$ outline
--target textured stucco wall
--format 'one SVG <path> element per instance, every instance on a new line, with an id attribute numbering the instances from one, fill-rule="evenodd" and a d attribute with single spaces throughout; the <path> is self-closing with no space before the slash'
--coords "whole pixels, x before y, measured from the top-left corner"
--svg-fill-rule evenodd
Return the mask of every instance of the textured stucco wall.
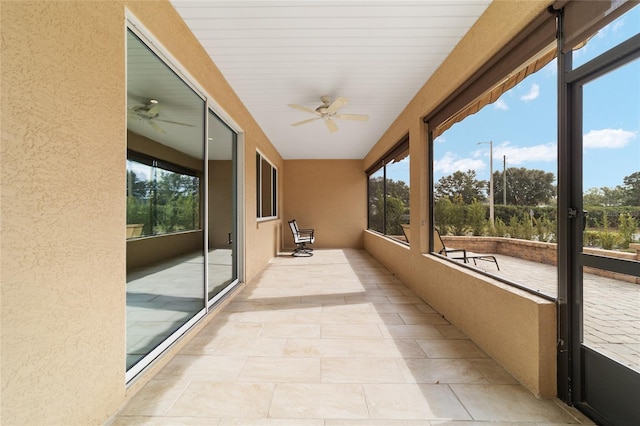
<path id="1" fill-rule="evenodd" d="M 245 276 L 249 279 L 259 273 L 279 247 L 279 219 L 264 227 L 257 225 L 255 214 L 255 149 L 267 154 L 276 167 L 283 168 L 282 159 L 174 10 L 168 1 L 48 1 L 2 1 L 0 19 L 2 58 L 2 225 L 1 375 L 2 387 L 0 423 L 4 425 L 52 424 L 77 425 L 100 424 L 116 412 L 126 398 L 142 386 L 151 374 L 141 375 L 128 389 L 125 383 L 125 293 L 126 269 L 125 215 L 126 109 L 125 37 L 126 9 L 131 12 L 244 132 L 241 138 L 245 154 L 243 188 L 246 200 L 244 215 L 246 250 Z M 149 369 L 151 373 L 167 362 L 164 358 Z M 184 339 L 169 351 L 171 355 L 184 343 Z"/>
<path id="2" fill-rule="evenodd" d="M 283 224 L 283 243 L 286 248 L 294 248 L 293 239 L 287 221 L 295 219 L 300 227 L 315 228 L 316 242 L 313 247 L 326 248 L 363 248 L 362 231 L 367 226 L 367 201 L 366 196 L 367 180 L 362 168 L 362 160 L 285 160 L 286 178 L 284 185 L 285 194 Z"/>
<path id="3" fill-rule="evenodd" d="M 126 125 L 125 121 L 124 10 L 121 4 L 110 2 L 2 2 L 1 20 L 2 48 L 2 289 L 1 313 L 2 333 L 2 425 L 49 424 L 95 424 L 110 414 L 124 396 L 125 308 L 125 201 L 124 193 Z"/>
<path id="4" fill-rule="evenodd" d="M 411 188 L 411 246 L 409 250 L 399 244 L 369 232 L 365 232 L 364 241 L 365 249 L 392 271 L 396 271 L 400 279 L 464 332 L 535 394 L 546 397 L 556 395 L 556 369 L 555 346 L 556 320 L 554 304 L 506 289 L 482 276 L 461 271 L 445 262 L 422 254 L 427 252 L 429 244 L 428 220 L 430 213 L 428 206 L 428 189 L 431 184 L 428 165 L 426 128 L 421 118 L 427 115 L 497 52 L 532 20 L 546 9 L 551 1 L 494 1 L 440 67 L 425 84 L 363 160 L 366 167 L 374 163 L 407 133 L 410 135 Z M 489 309 L 498 305 L 502 309 Z"/>

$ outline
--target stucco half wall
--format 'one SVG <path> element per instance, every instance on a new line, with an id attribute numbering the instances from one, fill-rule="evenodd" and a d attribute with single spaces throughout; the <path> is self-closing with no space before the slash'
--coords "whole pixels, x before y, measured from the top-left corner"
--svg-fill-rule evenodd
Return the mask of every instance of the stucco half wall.
<path id="1" fill-rule="evenodd" d="M 556 396 L 556 305 L 552 302 L 499 282 L 434 256 L 415 253 L 406 246 L 370 231 L 364 231 L 364 249 L 391 271 L 420 297 L 477 344 L 483 351 L 497 362 L 535 395 L 544 398 Z"/>

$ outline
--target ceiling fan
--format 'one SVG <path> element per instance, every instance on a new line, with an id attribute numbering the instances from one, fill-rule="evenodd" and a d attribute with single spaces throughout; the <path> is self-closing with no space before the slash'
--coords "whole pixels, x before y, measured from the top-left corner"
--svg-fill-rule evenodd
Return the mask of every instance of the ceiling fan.
<path id="1" fill-rule="evenodd" d="M 156 99 L 150 99 L 148 103 L 135 105 L 129 109 L 129 115 L 131 118 L 146 122 L 155 130 L 160 133 L 166 133 L 156 122 L 157 121 L 191 127 L 195 127 L 193 125 L 185 123 L 161 119 L 159 117 L 160 111 L 162 108 Z"/>
<path id="2" fill-rule="evenodd" d="M 318 106 L 315 110 L 304 106 L 293 104 L 288 104 L 289 107 L 312 113 L 317 116 L 316 117 L 293 123 L 292 126 L 297 126 L 311 122 L 322 118 L 330 132 L 334 132 L 338 130 L 338 128 L 333 119 L 338 119 L 362 121 L 368 121 L 368 115 L 352 114 L 338 114 L 338 111 L 349 101 L 343 97 L 339 97 L 332 102 L 328 96 L 322 96 L 321 98 L 322 105 Z"/>

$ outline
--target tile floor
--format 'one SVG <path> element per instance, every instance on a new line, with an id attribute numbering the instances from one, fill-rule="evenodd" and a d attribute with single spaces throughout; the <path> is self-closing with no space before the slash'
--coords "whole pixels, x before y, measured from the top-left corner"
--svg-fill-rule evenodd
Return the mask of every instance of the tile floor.
<path id="1" fill-rule="evenodd" d="M 111 425 L 159 424 L 164 425 L 311 425 L 322 426 L 357 425 L 474 425 L 482 423 L 531 425 L 593 424 L 578 412 L 555 400 L 537 400 L 495 362 L 365 252 L 360 250 L 317 250 L 312 258 L 293 258 L 286 254 L 278 257 L 168 363 L 111 421 Z"/>

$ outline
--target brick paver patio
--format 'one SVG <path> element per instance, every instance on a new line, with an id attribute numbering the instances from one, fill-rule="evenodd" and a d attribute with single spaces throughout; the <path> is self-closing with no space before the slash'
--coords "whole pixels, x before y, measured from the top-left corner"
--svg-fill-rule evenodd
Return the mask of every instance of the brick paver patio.
<path id="1" fill-rule="evenodd" d="M 602 353 L 635 370 L 640 372 L 640 285 L 590 274 L 584 274 L 584 341 L 586 345 Z M 557 294 L 557 270 L 555 266 L 542 264 L 502 255 L 496 255 L 501 271 L 497 271 L 493 263 L 477 262 L 479 268 L 541 293 L 555 298 Z"/>

